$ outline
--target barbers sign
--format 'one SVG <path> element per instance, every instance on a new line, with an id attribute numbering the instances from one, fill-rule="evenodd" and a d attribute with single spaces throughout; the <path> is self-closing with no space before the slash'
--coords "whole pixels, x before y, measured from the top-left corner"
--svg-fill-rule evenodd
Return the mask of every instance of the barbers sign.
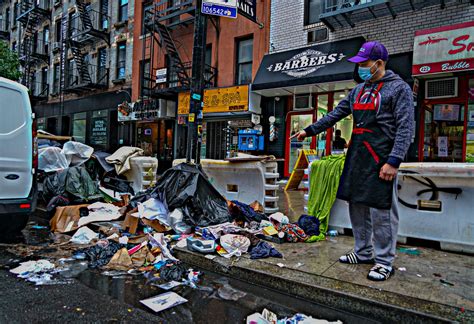
<path id="1" fill-rule="evenodd" d="M 355 64 L 347 61 L 347 58 L 356 55 L 365 40 L 361 37 L 329 43 L 322 44 L 288 51 L 265 55 L 260 66 L 252 86 L 253 90 L 276 88 L 282 87 L 348 80 L 352 80 L 355 67 Z"/>
<path id="2" fill-rule="evenodd" d="M 308 49 L 298 54 L 283 62 L 279 62 L 270 65 L 267 69 L 268 71 L 276 73 L 283 73 L 296 78 L 304 77 L 318 70 L 341 60 L 347 56 L 343 53 L 325 53 L 312 49 Z"/>

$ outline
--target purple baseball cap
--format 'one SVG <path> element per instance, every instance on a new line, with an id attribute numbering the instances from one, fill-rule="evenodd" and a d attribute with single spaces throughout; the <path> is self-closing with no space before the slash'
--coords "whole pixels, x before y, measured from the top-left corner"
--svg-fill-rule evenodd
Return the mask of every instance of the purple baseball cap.
<path id="1" fill-rule="evenodd" d="M 359 63 L 364 62 L 370 59 L 373 60 L 380 60 L 387 61 L 389 55 L 387 50 L 384 45 L 376 41 L 371 41 L 363 44 L 359 51 L 357 55 L 353 57 L 348 59 L 349 62 L 355 63 Z"/>

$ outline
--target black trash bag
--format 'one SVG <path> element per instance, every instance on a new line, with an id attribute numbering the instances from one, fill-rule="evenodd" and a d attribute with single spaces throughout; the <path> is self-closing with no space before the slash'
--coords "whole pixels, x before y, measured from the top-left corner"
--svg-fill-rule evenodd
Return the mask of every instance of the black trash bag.
<path id="1" fill-rule="evenodd" d="M 73 254 L 75 255 L 80 254 L 84 254 L 87 261 L 89 261 L 88 268 L 99 268 L 104 266 L 108 264 L 116 252 L 126 245 L 124 245 L 111 241 L 107 241 L 109 242 L 105 244 L 100 243 L 90 247 L 84 249 L 78 250 Z"/>
<path id="2" fill-rule="evenodd" d="M 128 181 L 123 175 L 118 176 L 115 172 L 115 170 L 111 170 L 113 171 L 108 172 L 104 175 L 102 180 L 101 183 L 102 186 L 115 192 L 124 193 L 129 193 L 134 196 L 134 191 L 131 185 L 132 181 Z"/>
<path id="3" fill-rule="evenodd" d="M 77 167 L 73 167 L 54 173 L 46 178 L 43 185 L 43 194 L 45 198 L 48 201 L 57 196 L 67 194 L 68 198 L 73 202 L 78 202 L 93 201 L 103 198 L 96 184 L 92 180 L 85 168 L 78 166 Z"/>
<path id="4" fill-rule="evenodd" d="M 160 278 L 166 281 L 180 281 L 183 279 L 187 279 L 186 277 L 187 271 L 186 267 L 183 264 L 179 263 L 176 263 L 172 264 L 168 264 L 164 266 L 160 269 Z"/>
<path id="5" fill-rule="evenodd" d="M 165 203 L 168 207 L 170 212 L 177 208 L 181 209 L 184 217 L 183 219 L 188 225 L 206 227 L 232 221 L 232 217 L 228 211 L 226 199 L 213 187 L 200 167 L 183 163 L 167 170 L 157 182 L 156 186 L 145 194 L 133 199 L 133 203 L 142 202 L 152 198 L 158 199 Z"/>

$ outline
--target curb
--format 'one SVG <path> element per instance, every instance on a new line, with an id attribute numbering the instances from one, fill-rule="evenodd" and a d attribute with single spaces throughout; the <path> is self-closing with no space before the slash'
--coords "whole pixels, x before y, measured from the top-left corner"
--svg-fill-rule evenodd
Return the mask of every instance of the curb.
<path id="1" fill-rule="evenodd" d="M 341 310 L 378 321 L 385 322 L 420 323 L 429 323 L 452 322 L 459 314 L 459 309 L 457 308 L 399 294 L 350 283 L 286 268 L 279 268 L 264 262 L 243 258 L 234 261 L 218 257 L 212 260 L 206 258 L 201 254 L 191 252 L 186 249 L 174 248 L 175 255 L 182 261 L 200 268 L 219 273 L 250 283 L 266 287 L 328 307 Z M 474 312 L 466 311 L 467 315 L 474 316 Z M 267 270 L 271 268 L 271 275 Z"/>

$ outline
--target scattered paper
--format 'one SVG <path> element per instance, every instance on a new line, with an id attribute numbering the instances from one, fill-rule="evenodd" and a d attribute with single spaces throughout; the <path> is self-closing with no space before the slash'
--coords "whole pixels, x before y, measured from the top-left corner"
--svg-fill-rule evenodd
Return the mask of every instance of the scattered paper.
<path id="1" fill-rule="evenodd" d="M 70 242 L 76 244 L 88 244 L 94 239 L 98 238 L 99 234 L 94 232 L 86 226 L 78 229 L 71 239 Z"/>
<path id="2" fill-rule="evenodd" d="M 179 305 L 188 301 L 174 292 L 167 292 L 165 293 L 148 299 L 142 300 L 140 302 L 154 311 L 159 312 Z"/>
<path id="3" fill-rule="evenodd" d="M 421 278 L 422 276 L 423 275 L 417 274 L 417 276 Z"/>
<path id="4" fill-rule="evenodd" d="M 121 217 L 120 208 L 114 205 L 100 202 L 97 202 L 92 204 L 87 207 L 89 211 L 89 216 L 81 217 L 78 222 L 78 227 L 94 222 L 108 221 L 115 220 Z"/>
<path id="5" fill-rule="evenodd" d="M 205 257 L 207 259 L 212 260 L 216 258 L 217 256 L 218 255 L 206 254 Z"/>
<path id="6" fill-rule="evenodd" d="M 277 263 L 277 267 L 278 266 L 281 268 L 285 267 L 285 265 L 281 263 Z"/>
<path id="7" fill-rule="evenodd" d="M 159 200 L 154 198 L 150 198 L 150 199 L 144 202 L 145 203 L 138 204 L 138 213 L 140 218 L 145 218 L 151 220 L 158 220 L 165 225 L 169 226 L 168 221 L 168 211 L 165 205 Z"/>
<path id="8" fill-rule="evenodd" d="M 405 267 L 399 267 L 398 270 L 403 272 L 407 270 Z"/>
<path id="9" fill-rule="evenodd" d="M 127 236 L 123 236 L 119 238 L 119 242 L 120 244 L 124 244 L 124 245 L 128 244 L 129 238 Z"/>
<path id="10" fill-rule="evenodd" d="M 175 281 L 171 281 L 164 284 L 158 285 L 161 289 L 168 290 L 169 290 L 175 287 L 182 285 L 182 283 L 180 282 Z"/>
<path id="11" fill-rule="evenodd" d="M 300 262 L 296 264 L 297 269 L 298 268 L 304 265 L 305 264 Z"/>
<path id="12" fill-rule="evenodd" d="M 54 269 L 55 268 L 54 264 L 53 264 L 47 260 L 39 260 L 35 261 L 29 261 L 21 263 L 19 267 L 10 270 L 11 273 L 16 274 L 21 274 L 29 272 L 33 272 L 35 273 L 42 272 L 48 270 Z"/>

